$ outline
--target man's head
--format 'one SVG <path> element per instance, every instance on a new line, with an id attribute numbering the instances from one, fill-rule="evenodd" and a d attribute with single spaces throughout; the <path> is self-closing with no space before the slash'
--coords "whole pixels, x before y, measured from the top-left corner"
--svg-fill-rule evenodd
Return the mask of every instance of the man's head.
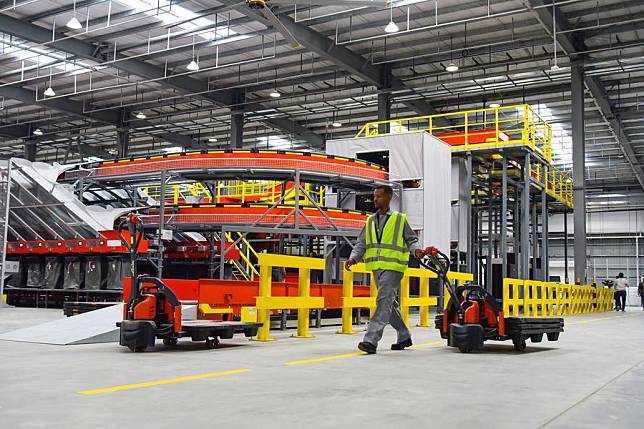
<path id="1" fill-rule="evenodd" d="M 617 277 L 618 278 L 624 278 L 624 273 L 622 273 L 620 272 Z"/>
<path id="2" fill-rule="evenodd" d="M 393 194 L 393 190 L 391 186 L 385 185 L 380 185 L 374 189 L 373 195 L 374 201 L 374 205 L 377 210 L 384 210 L 389 208 L 390 204 Z"/>

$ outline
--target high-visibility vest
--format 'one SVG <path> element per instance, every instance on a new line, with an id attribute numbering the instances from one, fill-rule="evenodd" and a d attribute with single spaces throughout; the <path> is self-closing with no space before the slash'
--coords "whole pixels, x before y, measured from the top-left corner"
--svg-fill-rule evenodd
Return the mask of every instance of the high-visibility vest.
<path id="1" fill-rule="evenodd" d="M 364 257 L 367 270 L 390 270 L 404 273 L 408 266 L 409 258 L 410 253 L 404 239 L 404 228 L 406 220 L 406 215 L 398 212 L 392 212 L 383 229 L 381 237 L 378 237 L 377 227 L 376 225 L 377 213 L 368 218 L 365 231 L 366 249 Z"/>

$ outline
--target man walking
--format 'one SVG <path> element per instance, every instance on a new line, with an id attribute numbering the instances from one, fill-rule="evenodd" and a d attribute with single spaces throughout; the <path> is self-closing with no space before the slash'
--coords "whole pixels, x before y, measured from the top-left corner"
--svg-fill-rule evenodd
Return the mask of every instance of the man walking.
<path id="1" fill-rule="evenodd" d="M 642 308 L 644 312 L 644 277 L 641 277 L 638 286 L 638 296 L 640 296 Z"/>
<path id="2" fill-rule="evenodd" d="M 616 311 L 625 311 L 626 299 L 627 293 L 628 283 L 623 273 L 619 273 L 614 283 L 615 285 L 615 293 L 616 307 Z"/>
<path id="3" fill-rule="evenodd" d="M 389 323 L 397 330 L 397 343 L 391 345 L 392 350 L 402 350 L 412 345 L 411 335 L 402 318 L 397 297 L 399 293 L 401 281 L 409 262 L 410 250 L 418 259 L 424 254 L 418 243 L 418 239 L 409 225 L 406 215 L 390 209 L 390 203 L 394 192 L 390 186 L 383 185 L 377 187 L 373 194 L 376 211 L 367 221 L 365 226 L 358 237 L 358 241 L 345 265 L 345 269 L 350 270 L 351 266 L 364 259 L 367 270 L 373 271 L 378 293 L 375 312 L 373 317 L 370 321 L 363 341 L 358 344 L 359 349 L 369 354 L 376 353 L 377 345 L 382 337 L 385 326 Z"/>

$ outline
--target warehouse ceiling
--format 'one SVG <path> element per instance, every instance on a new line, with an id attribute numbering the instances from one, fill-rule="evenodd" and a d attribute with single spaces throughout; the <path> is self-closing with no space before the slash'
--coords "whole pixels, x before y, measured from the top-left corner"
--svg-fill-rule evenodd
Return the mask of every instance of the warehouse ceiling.
<path id="1" fill-rule="evenodd" d="M 126 145 L 130 155 L 178 151 L 184 148 L 225 148 L 230 144 L 231 112 L 244 115 L 244 146 L 248 148 L 321 149 L 327 139 L 353 136 L 365 122 L 378 119 L 378 93 L 390 92 L 392 118 L 479 108 L 495 103 L 506 104 L 529 103 L 554 126 L 553 151 L 557 165 L 568 171 L 572 168 L 570 63 L 582 62 L 586 72 L 586 155 L 588 184 L 595 209 L 643 202 L 641 161 L 644 154 L 644 91 L 644 2 L 638 0 L 401 0 L 385 1 L 267 0 L 278 21 L 260 8 L 262 1 L 114 0 L 0 0 L 0 157 L 23 156 L 26 148 L 36 148 L 36 160 L 64 162 L 113 157 Z M 383 31 L 391 19 L 400 27 L 396 34 Z M 458 64 L 458 72 L 445 71 L 448 63 Z"/>

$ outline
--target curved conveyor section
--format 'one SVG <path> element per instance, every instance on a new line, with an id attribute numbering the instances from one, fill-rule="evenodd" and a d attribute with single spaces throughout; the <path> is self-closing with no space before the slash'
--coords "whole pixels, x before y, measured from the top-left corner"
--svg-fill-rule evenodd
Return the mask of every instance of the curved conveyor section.
<path id="1" fill-rule="evenodd" d="M 68 181 L 82 177 L 96 181 L 134 182 L 149 181 L 159 176 L 162 170 L 180 177 L 197 180 L 219 178 L 246 178 L 258 180 L 292 180 L 296 171 L 300 172 L 300 181 L 332 185 L 339 184 L 361 188 L 379 183 L 387 183 L 388 174 L 385 168 L 365 161 L 317 153 L 284 151 L 235 150 L 237 151 L 213 151 L 191 152 L 115 160 L 89 164 L 67 172 L 62 176 L 61 180 Z"/>
<path id="2" fill-rule="evenodd" d="M 276 226 L 293 227 L 295 223 L 295 217 L 293 211 L 293 206 L 278 206 L 269 211 L 270 205 L 266 204 L 203 204 L 193 205 L 166 206 L 164 223 L 173 225 L 179 229 L 194 231 L 203 229 L 208 230 L 223 225 L 247 225 Z M 299 225 L 304 228 L 312 228 L 311 223 L 320 230 L 341 229 L 361 229 L 364 225 L 369 214 L 364 212 L 330 208 L 323 208 L 322 212 L 312 207 L 300 207 Z M 145 225 L 149 227 L 158 225 L 159 219 L 158 209 L 149 209 L 139 216 Z"/>

